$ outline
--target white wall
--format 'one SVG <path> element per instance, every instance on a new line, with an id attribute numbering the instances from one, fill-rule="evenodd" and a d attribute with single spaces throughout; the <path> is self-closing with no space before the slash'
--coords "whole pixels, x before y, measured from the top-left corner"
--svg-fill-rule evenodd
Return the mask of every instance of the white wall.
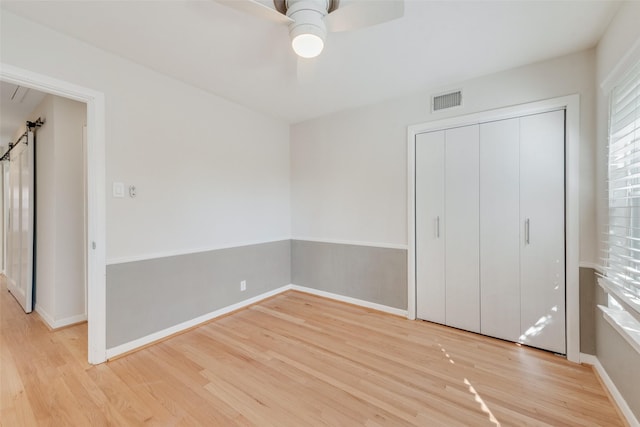
<path id="1" fill-rule="evenodd" d="M 107 260 L 115 261 L 154 257 L 160 254 L 188 252 L 251 242 L 276 240 L 290 237 L 289 178 L 289 128 L 287 124 L 248 109 L 21 18 L 3 10 L 1 18 L 0 58 L 2 62 L 67 81 L 105 93 L 106 105 L 106 169 L 107 195 L 111 195 L 111 185 L 115 180 L 138 188 L 137 198 L 107 199 Z"/>
<path id="2" fill-rule="evenodd" d="M 53 187 L 55 210 L 55 320 L 86 316 L 85 303 L 85 262 L 84 209 L 85 205 L 84 188 L 83 128 L 86 124 L 86 104 L 55 96 L 53 101 L 54 111 L 55 152 L 54 157 L 54 185 L 48 182 L 43 191 Z M 41 164 L 51 160 L 39 158 Z"/>
<path id="3" fill-rule="evenodd" d="M 594 50 L 579 53 L 459 83 L 447 88 L 438 88 L 374 105 L 347 111 L 293 125 L 291 132 L 292 210 L 292 234 L 294 238 L 364 242 L 402 246 L 407 244 L 407 169 L 406 134 L 408 125 L 414 124 L 576 93 L 581 94 L 580 203 L 581 261 L 591 262 L 595 261 L 594 156 L 595 132 L 593 106 L 595 101 L 594 86 Z M 430 95 L 448 89 L 463 89 L 464 106 L 445 112 L 430 114 Z"/>

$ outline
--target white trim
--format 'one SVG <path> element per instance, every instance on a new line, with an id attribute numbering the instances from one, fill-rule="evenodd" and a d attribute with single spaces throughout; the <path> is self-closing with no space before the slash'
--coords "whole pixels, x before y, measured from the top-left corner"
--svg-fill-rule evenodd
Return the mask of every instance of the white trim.
<path id="1" fill-rule="evenodd" d="M 579 103 L 579 94 L 565 96 L 500 108 L 437 120 L 422 123 L 408 126 L 408 132 L 410 136 L 422 133 L 448 129 L 484 123 L 491 121 L 502 120 L 547 112 L 566 108 L 571 100 L 576 97 Z"/>
<path id="2" fill-rule="evenodd" d="M 246 307 L 291 289 L 291 285 L 286 285 L 281 287 L 242 301 L 222 308 L 195 318 L 170 327 L 115 347 L 106 349 L 106 358 L 110 359 L 117 356 L 131 351 L 188 329 L 202 324 L 216 318 L 229 313 Z"/>
<path id="3" fill-rule="evenodd" d="M 85 314 L 80 314 L 82 315 L 69 316 L 71 317 L 64 318 L 56 321 L 52 327 L 54 329 L 61 328 L 67 326 L 76 324 L 87 321 L 87 315 Z"/>
<path id="4" fill-rule="evenodd" d="M 290 289 L 339 301 L 387 313 L 399 316 L 406 317 L 407 315 L 407 310 L 400 309 L 384 305 L 350 297 L 302 286 L 291 284 Z"/>
<path id="5" fill-rule="evenodd" d="M 407 250 L 409 246 L 399 244 L 367 242 L 331 239 L 323 239 L 300 237 L 301 238 L 284 237 L 271 240 L 260 240 L 223 245 L 218 245 L 189 249 L 185 249 L 136 255 L 120 257 L 107 258 L 106 265 L 113 265 L 175 256 L 186 255 L 204 252 L 242 247 L 263 244 L 272 243 L 289 240 L 297 240 L 323 243 L 340 244 L 385 248 Z"/>
<path id="6" fill-rule="evenodd" d="M 600 265 L 595 263 L 582 261 L 578 264 L 580 268 L 590 268 L 601 274 L 603 274 L 603 267 Z"/>
<path id="7" fill-rule="evenodd" d="M 606 276 L 598 278 L 597 284 L 607 293 L 612 294 L 616 297 L 619 303 L 623 305 L 626 310 L 632 310 L 636 313 L 640 313 L 640 303 L 633 301 L 630 297 L 630 295 L 626 295 L 621 288 L 613 284 L 608 280 Z"/>
<path id="8" fill-rule="evenodd" d="M 43 321 L 51 328 L 53 328 L 53 326 L 52 326 L 55 322 L 54 318 L 45 310 L 40 305 L 36 304 L 34 308 L 34 309 L 38 314 Z"/>
<path id="9" fill-rule="evenodd" d="M 4 63 L 0 63 L 0 80 L 86 103 L 87 107 L 87 224 L 88 239 L 86 243 L 87 259 L 88 324 L 88 362 L 94 364 L 103 363 L 106 359 L 106 228 L 105 149 L 105 101 L 103 93 Z M 96 242 L 96 249 L 92 248 L 91 242 Z"/>
<path id="10" fill-rule="evenodd" d="M 566 108 L 566 165 L 566 211 L 566 320 L 567 359 L 577 363 L 580 357 L 579 348 L 580 327 L 579 292 L 579 158 L 580 132 L 580 96 L 575 94 L 456 117 L 409 126 L 407 134 L 408 154 L 408 251 L 408 319 L 415 319 L 416 314 L 415 261 L 416 252 L 415 243 L 415 136 L 420 133 L 457 127 L 545 112 Z"/>
<path id="11" fill-rule="evenodd" d="M 87 321 L 87 317 L 86 314 L 76 315 L 61 319 L 56 321 L 53 317 L 40 306 L 36 304 L 35 310 L 46 324 L 52 329 L 56 329 L 75 324 Z"/>
<path id="12" fill-rule="evenodd" d="M 596 356 L 594 355 L 584 353 L 580 353 L 580 363 L 594 366 L 597 362 L 598 360 Z"/>
<path id="13" fill-rule="evenodd" d="M 324 243 L 339 244 L 361 246 L 375 247 L 382 248 L 396 249 L 407 250 L 409 245 L 404 244 L 384 243 L 376 242 L 354 241 L 350 240 L 330 239 L 323 239 L 307 237 L 292 237 L 291 240 L 308 241 L 313 242 Z"/>
<path id="14" fill-rule="evenodd" d="M 631 427 L 640 427 L 640 423 L 617 388 L 612 380 L 609 376 L 597 357 L 592 355 L 580 354 L 580 361 L 586 364 L 592 365 L 613 398 L 618 407 Z"/>
<path id="15" fill-rule="evenodd" d="M 218 245 L 189 249 L 185 249 L 161 252 L 136 255 L 120 257 L 115 257 L 107 259 L 106 265 L 113 265 L 154 259 L 193 254 L 217 250 L 229 249 L 248 246 L 271 243 L 290 240 L 289 236 L 272 240 L 259 240 L 246 242 L 242 242 L 235 244 Z"/>
<path id="16" fill-rule="evenodd" d="M 407 293 L 407 318 L 415 321 L 417 308 L 416 305 L 416 241 L 415 214 L 416 206 L 415 181 L 416 177 L 415 162 L 416 147 L 415 141 L 417 129 L 409 125 L 407 132 L 408 149 L 407 164 L 408 191 L 407 198 L 408 203 L 407 218 L 407 228 L 408 234 L 407 238 L 408 244 L 407 267 L 408 292 Z"/>
<path id="17" fill-rule="evenodd" d="M 565 197 L 566 245 L 565 249 L 566 257 L 566 285 L 565 289 L 566 301 L 566 329 L 567 359 L 573 362 L 579 363 L 580 351 L 580 288 L 579 283 L 580 239 L 580 217 L 579 213 L 580 199 L 580 170 L 579 166 L 580 154 L 580 96 L 576 94 L 556 99 L 551 101 L 564 105 L 566 109 L 565 174 L 565 184 L 566 192 Z"/>

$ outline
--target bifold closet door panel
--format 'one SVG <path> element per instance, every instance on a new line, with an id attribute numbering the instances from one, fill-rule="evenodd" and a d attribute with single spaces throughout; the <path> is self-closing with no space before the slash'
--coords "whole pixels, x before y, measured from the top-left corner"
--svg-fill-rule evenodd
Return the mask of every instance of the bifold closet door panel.
<path id="1" fill-rule="evenodd" d="M 519 246 L 520 242 L 519 187 L 519 118 L 480 124 L 480 281 L 481 333 L 487 335 L 517 342 L 520 335 L 520 291 Z"/>
<path id="2" fill-rule="evenodd" d="M 520 152 L 521 177 L 520 181 L 521 203 L 521 228 L 523 237 L 521 243 L 521 325 L 522 335 L 520 341 L 526 344 L 564 354 L 566 353 L 565 336 L 565 248 L 564 209 L 565 205 L 564 184 L 565 114 L 563 110 L 523 117 L 519 120 L 521 137 Z"/>
<path id="3" fill-rule="evenodd" d="M 479 125 L 474 125 L 445 130 L 445 212 L 446 220 L 444 226 L 446 239 L 445 252 L 446 302 L 446 324 L 455 327 L 475 332 L 480 332 L 479 267 Z"/>
<path id="4" fill-rule="evenodd" d="M 444 207 L 444 177 L 445 135 L 444 130 L 416 135 L 416 142 L 416 265 L 417 269 L 416 278 L 416 307 L 417 318 L 445 324 L 445 285 L 444 268 L 445 264 Z"/>

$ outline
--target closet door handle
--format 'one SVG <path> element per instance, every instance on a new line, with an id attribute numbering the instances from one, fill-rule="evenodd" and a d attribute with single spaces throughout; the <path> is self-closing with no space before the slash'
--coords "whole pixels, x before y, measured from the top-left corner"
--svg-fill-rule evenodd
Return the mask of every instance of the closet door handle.
<path id="1" fill-rule="evenodd" d="M 528 217 L 525 221 L 525 244 L 530 244 L 530 220 Z"/>
<path id="2" fill-rule="evenodd" d="M 440 218 L 438 215 L 436 218 L 436 238 L 440 238 Z"/>

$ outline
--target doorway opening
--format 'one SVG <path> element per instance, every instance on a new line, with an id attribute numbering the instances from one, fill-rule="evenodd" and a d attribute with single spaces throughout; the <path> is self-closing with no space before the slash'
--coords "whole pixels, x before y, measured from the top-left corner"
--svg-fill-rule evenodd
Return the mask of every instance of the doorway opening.
<path id="1" fill-rule="evenodd" d="M 106 361 L 106 296 L 105 275 L 106 271 L 105 222 L 105 145 L 104 137 L 105 119 L 104 95 L 100 92 L 14 66 L 0 63 L 0 81 L 82 103 L 86 105 L 86 149 L 83 153 L 83 159 L 86 164 L 86 201 L 84 205 L 84 216 L 86 220 L 86 235 L 83 239 L 84 251 L 86 258 L 83 262 L 86 272 L 86 314 L 88 322 L 88 363 L 97 364 Z"/>
<path id="2" fill-rule="evenodd" d="M 0 106 L 4 113 L 1 122 L 2 167 L 5 171 L 4 197 L 5 229 L 6 264 L 5 273 L 8 290 L 27 313 L 35 310 L 50 329 L 57 329 L 86 321 L 86 189 L 84 128 L 86 124 L 86 104 L 81 102 L 25 88 L 6 82 L 0 82 Z"/>

